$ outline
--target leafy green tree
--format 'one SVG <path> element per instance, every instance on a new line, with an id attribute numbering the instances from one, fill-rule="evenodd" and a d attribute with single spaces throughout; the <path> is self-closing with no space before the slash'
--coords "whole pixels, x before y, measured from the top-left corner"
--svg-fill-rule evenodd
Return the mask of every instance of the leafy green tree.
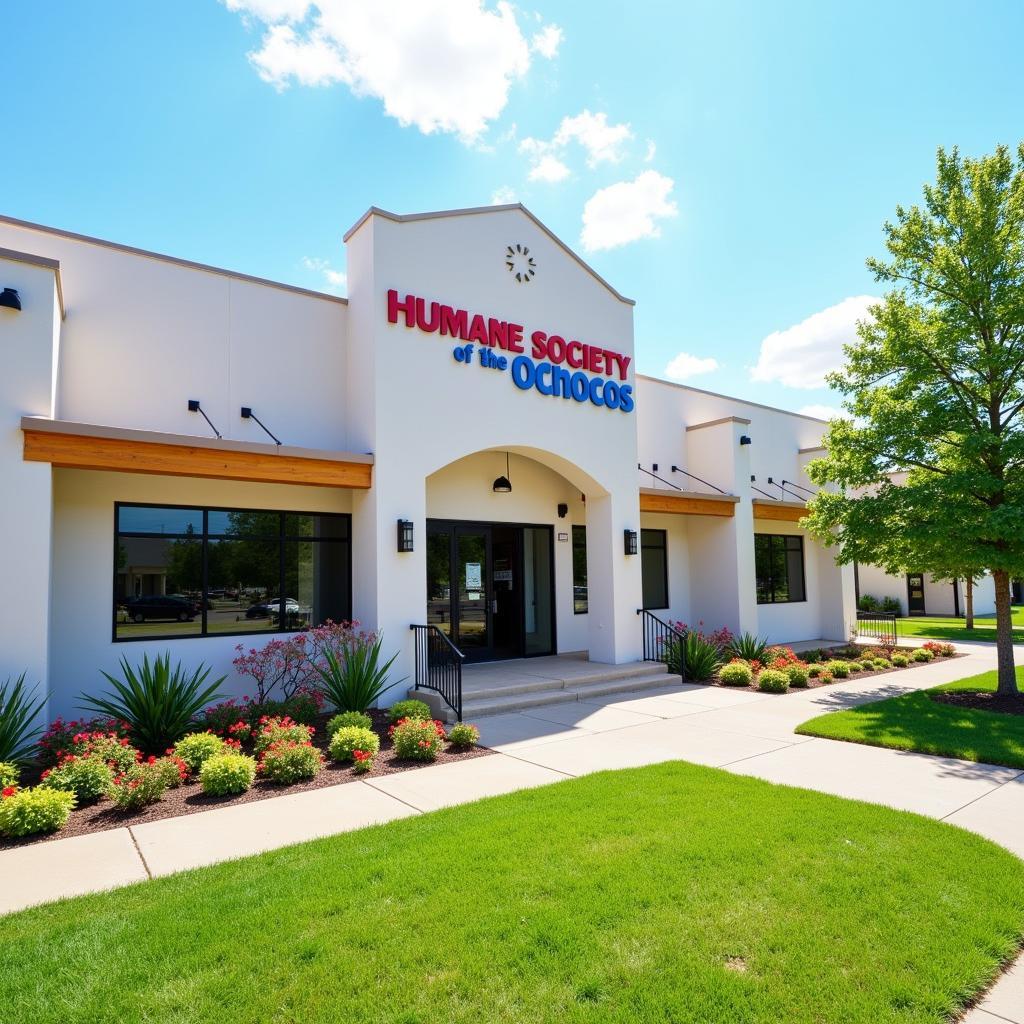
<path id="1" fill-rule="evenodd" d="M 1005 146 L 980 159 L 961 158 L 957 150 L 938 152 L 936 183 L 925 187 L 923 205 L 897 209 L 896 222 L 884 225 L 888 259 L 869 259 L 868 268 L 891 288 L 858 329 L 858 340 L 846 347 L 847 365 L 828 382 L 845 395 L 844 405 L 855 419 L 832 421 L 827 438 L 828 456 L 812 463 L 808 471 L 817 485 L 838 484 L 838 492 L 823 491 L 811 503 L 809 526 L 822 540 L 839 545 L 840 559 L 878 564 L 890 572 L 925 571 L 976 577 L 990 570 L 995 582 L 999 692 L 1017 695 L 1011 632 L 1010 578 L 1024 573 L 1024 215 L 1024 143 L 1014 156 Z"/>

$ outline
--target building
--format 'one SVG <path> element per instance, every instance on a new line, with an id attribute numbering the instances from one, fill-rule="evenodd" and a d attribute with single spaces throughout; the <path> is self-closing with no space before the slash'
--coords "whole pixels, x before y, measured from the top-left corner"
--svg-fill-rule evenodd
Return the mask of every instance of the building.
<path id="1" fill-rule="evenodd" d="M 0 678 L 24 671 L 47 686 L 50 715 L 74 713 L 79 692 L 103 688 L 100 672 L 169 648 L 176 658 L 230 675 L 236 645 L 323 620 L 353 617 L 384 634 L 386 648 L 399 651 L 395 679 L 415 673 L 415 625 L 436 626 L 472 661 L 583 651 L 595 662 L 619 665 L 643 658 L 640 607 L 664 619 L 762 634 L 777 642 L 846 638 L 855 617 L 854 574 L 804 533 L 797 523 L 812 488 L 804 467 L 818 454 L 825 425 L 819 420 L 639 375 L 635 371 L 632 305 L 520 205 L 407 216 L 372 209 L 347 233 L 349 298 L 343 299 L 9 219 L 0 219 L 0 291 L 0 343 L 5 367 L 0 383 L 3 574 L 14 607 L 0 628 Z"/>

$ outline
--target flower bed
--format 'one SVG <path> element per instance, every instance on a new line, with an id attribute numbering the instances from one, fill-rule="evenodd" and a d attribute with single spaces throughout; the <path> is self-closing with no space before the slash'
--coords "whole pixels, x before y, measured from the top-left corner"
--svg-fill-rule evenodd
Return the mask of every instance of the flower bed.
<path id="1" fill-rule="evenodd" d="M 285 785 L 257 773 L 251 788 L 235 795 L 215 796 L 204 793 L 197 771 L 190 774 L 179 786 L 166 789 L 156 801 L 130 810 L 121 810 L 107 795 L 90 804 L 81 803 L 70 814 L 66 826 L 51 834 L 35 834 L 22 838 L 0 837 L 0 848 L 24 845 L 204 811 L 221 805 L 249 802 L 387 775 L 423 767 L 424 761 L 399 758 L 389 733 L 392 725 L 387 710 L 370 710 L 372 730 L 379 740 L 379 751 L 368 760 L 363 758 L 341 763 L 330 758 L 327 725 L 333 714 L 320 713 L 313 719 L 311 742 L 324 758 L 324 765 L 313 776 Z M 490 755 L 491 750 L 477 746 L 467 747 L 441 741 L 434 764 Z M 233 728 L 236 722 L 223 724 L 223 730 L 231 741 L 228 751 L 240 743 L 245 754 L 251 754 L 260 730 Z M 44 769 L 40 766 L 22 771 L 21 789 L 36 784 Z M 185 745 L 188 752 L 200 744 L 192 740 Z M 51 737 L 46 740 L 48 751 L 54 745 Z M 197 726 L 201 731 L 209 722 L 205 720 Z"/>

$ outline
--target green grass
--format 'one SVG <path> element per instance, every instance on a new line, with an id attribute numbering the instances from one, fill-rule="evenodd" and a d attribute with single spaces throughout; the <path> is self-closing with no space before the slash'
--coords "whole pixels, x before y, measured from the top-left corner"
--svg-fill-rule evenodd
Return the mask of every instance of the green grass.
<path id="1" fill-rule="evenodd" d="M 4 1024 L 66 1022 L 441 1024 L 546 1024 L 727 1022 L 731 1024 L 945 1022 L 990 981 L 1024 936 L 1024 863 L 982 837 L 915 815 L 675 762 L 634 770 L 603 773 L 417 817 L 0 919 L 0 1002 Z"/>
<path id="2" fill-rule="evenodd" d="M 1024 768 L 1024 716 L 1015 716 L 936 703 L 927 696 L 928 691 L 921 691 L 820 716 L 801 724 L 795 731 L 801 734 L 891 748 L 953 757 L 965 760 Z M 996 691 L 997 673 L 992 671 L 933 688 L 936 691 Z M 1018 684 L 1024 691 L 1024 667 L 1017 667 Z"/>
<path id="3" fill-rule="evenodd" d="M 898 636 L 902 638 L 928 638 L 952 641 L 970 641 L 995 642 L 995 614 L 982 616 L 975 616 L 974 629 L 966 630 L 963 618 L 945 617 L 932 617 L 898 618 L 897 623 Z M 1012 610 L 1013 636 L 1015 642 L 1024 643 L 1024 606 L 1014 606 Z"/>

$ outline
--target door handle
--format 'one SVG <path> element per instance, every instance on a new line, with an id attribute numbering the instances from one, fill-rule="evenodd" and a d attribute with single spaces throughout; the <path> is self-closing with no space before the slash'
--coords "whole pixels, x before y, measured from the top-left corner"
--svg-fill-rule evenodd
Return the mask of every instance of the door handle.
<path id="1" fill-rule="evenodd" d="M 498 611 L 498 602 L 496 597 L 492 599 L 492 613 L 496 614 Z"/>

